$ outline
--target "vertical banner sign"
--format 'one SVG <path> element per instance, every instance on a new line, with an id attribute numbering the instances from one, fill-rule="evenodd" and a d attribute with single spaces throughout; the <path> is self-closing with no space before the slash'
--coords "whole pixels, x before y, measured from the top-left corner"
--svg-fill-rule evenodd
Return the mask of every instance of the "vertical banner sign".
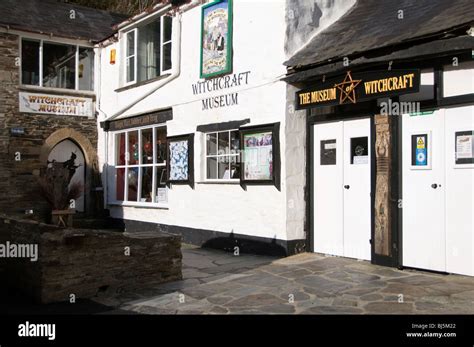
<path id="1" fill-rule="evenodd" d="M 208 78 L 232 72 L 232 0 L 218 0 L 202 7 L 201 28 L 201 41 L 200 74 L 200 78 Z"/>

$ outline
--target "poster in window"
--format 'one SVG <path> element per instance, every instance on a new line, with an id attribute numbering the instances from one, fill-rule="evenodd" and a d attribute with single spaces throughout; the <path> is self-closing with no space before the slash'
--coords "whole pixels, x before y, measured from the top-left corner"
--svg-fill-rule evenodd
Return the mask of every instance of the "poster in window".
<path id="1" fill-rule="evenodd" d="M 455 148 L 456 164 L 474 164 L 474 143 L 473 139 L 474 135 L 474 131 L 459 131 L 461 132 L 456 132 L 455 137 Z"/>
<path id="2" fill-rule="evenodd" d="M 184 140 L 172 142 L 169 143 L 170 155 L 170 175 L 169 177 L 171 181 L 186 181 L 188 178 L 188 141 Z"/>
<path id="3" fill-rule="evenodd" d="M 355 138 L 351 138 L 351 164 L 356 165 L 363 165 L 369 163 L 369 156 L 368 137 L 359 137 Z"/>
<path id="4" fill-rule="evenodd" d="M 244 157 L 245 163 L 244 180 L 271 180 L 273 176 L 273 147 L 272 140 L 273 136 L 272 131 L 244 134 L 243 138 L 244 142 Z"/>
<path id="5" fill-rule="evenodd" d="M 218 0 L 202 7 L 201 22 L 201 53 L 200 72 L 201 78 L 207 78 L 232 72 L 232 0 Z"/>
<path id="6" fill-rule="evenodd" d="M 193 184 L 193 134 L 189 135 L 184 135 L 167 138 L 168 148 L 167 163 L 168 183 L 183 184 Z"/>
<path id="7" fill-rule="evenodd" d="M 336 154 L 337 148 L 336 139 L 332 139 L 328 140 L 324 140 L 320 142 L 320 165 L 336 165 Z"/>
<path id="8" fill-rule="evenodd" d="M 158 203 L 167 203 L 168 201 L 168 189 L 167 187 L 163 187 L 161 188 L 157 188 L 157 192 L 156 201 Z"/>

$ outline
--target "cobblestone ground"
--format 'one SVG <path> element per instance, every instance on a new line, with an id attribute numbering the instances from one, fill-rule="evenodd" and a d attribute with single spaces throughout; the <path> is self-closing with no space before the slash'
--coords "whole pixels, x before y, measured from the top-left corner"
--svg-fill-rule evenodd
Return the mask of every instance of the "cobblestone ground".
<path id="1" fill-rule="evenodd" d="M 455 275 L 443 275 L 411 270 L 400 270 L 373 265 L 367 262 L 308 253 L 281 259 L 249 255 L 234 256 L 224 252 L 194 248 L 185 248 L 183 252 L 183 281 L 168 283 L 138 294 L 134 293 L 112 298 L 108 297 L 98 298 L 94 301 L 126 311 L 147 314 L 474 314 L 474 278 Z"/>

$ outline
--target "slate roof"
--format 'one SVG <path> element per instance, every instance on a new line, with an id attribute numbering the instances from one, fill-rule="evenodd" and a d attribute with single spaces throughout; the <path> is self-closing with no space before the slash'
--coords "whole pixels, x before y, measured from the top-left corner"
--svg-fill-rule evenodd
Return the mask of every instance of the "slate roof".
<path id="1" fill-rule="evenodd" d="M 80 39 L 89 40 L 93 42 L 98 42 L 112 35 L 115 31 L 112 26 L 121 22 L 127 18 L 127 16 L 112 13 L 69 3 L 65 3 L 54 0 L 0 0 L 0 26 L 7 26 L 13 29 L 37 33 L 44 33 L 67 38 Z M 70 19 L 71 10 L 75 10 L 75 19 Z"/>
<path id="2" fill-rule="evenodd" d="M 292 56 L 284 65 L 291 66 L 302 66 L 327 62 L 331 59 L 341 58 L 354 54 L 407 42 L 417 39 L 433 37 L 454 28 L 469 24 L 474 22 L 474 0 L 357 0 L 356 4 L 336 22 L 311 39 L 309 44 Z M 398 19 L 398 10 L 403 10 L 404 19 Z"/>

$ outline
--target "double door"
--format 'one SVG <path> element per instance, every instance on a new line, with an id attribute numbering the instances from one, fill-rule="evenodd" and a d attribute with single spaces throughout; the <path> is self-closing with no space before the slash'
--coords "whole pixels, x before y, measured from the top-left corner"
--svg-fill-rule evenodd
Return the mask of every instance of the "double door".
<path id="1" fill-rule="evenodd" d="M 438 110 L 429 115 L 419 116 L 403 115 L 402 147 L 403 182 L 403 237 L 403 266 L 468 275 L 474 275 L 474 223 L 473 218 L 474 200 L 474 106 Z"/>
<path id="2" fill-rule="evenodd" d="M 339 121 L 313 125 L 313 238 L 314 242 L 313 247 L 315 252 L 359 259 L 370 260 L 371 254 L 370 240 L 371 236 L 371 157 L 370 118 L 363 119 Z"/>

